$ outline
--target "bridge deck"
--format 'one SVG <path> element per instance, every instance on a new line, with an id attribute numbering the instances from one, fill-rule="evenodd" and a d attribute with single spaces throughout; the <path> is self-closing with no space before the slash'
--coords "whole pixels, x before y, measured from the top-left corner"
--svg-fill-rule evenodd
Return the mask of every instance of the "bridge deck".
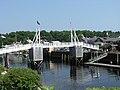
<path id="1" fill-rule="evenodd" d="M 97 45 L 93 45 L 81 42 L 76 43 L 66 42 L 64 43 L 59 43 L 53 44 L 55 43 L 43 44 L 38 44 L 40 43 L 32 44 L 18 45 L 10 46 L 5 48 L 1 48 L 0 50 L 0 54 L 8 53 L 13 52 L 24 50 L 31 49 L 29 48 L 36 47 L 49 48 L 54 48 L 61 47 L 59 48 L 63 47 L 67 47 L 80 46 L 84 48 L 94 49 L 95 50 L 99 50 L 99 46 Z"/>

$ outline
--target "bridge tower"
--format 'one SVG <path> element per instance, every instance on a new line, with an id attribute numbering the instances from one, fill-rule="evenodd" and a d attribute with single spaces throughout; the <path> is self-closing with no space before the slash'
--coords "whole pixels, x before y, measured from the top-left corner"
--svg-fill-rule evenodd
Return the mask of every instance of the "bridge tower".
<path id="1" fill-rule="evenodd" d="M 81 59 L 83 57 L 83 48 L 82 45 L 80 45 L 79 40 L 78 38 L 75 30 L 74 31 L 71 29 L 71 42 L 73 44 L 73 47 L 70 47 L 70 59 L 71 59 L 71 65 L 76 65 L 77 62 L 77 60 Z M 70 23 L 71 24 L 71 23 Z M 71 26 L 71 25 L 70 26 Z"/>
<path id="2" fill-rule="evenodd" d="M 40 66 L 43 60 L 43 47 L 42 49 L 41 44 L 40 31 L 40 23 L 37 21 L 37 23 L 39 26 L 36 30 L 36 33 L 33 39 L 32 47 L 29 51 L 29 57 L 30 67 L 33 69 L 38 69 Z M 39 23 L 39 24 L 38 24 L 38 23 Z"/>

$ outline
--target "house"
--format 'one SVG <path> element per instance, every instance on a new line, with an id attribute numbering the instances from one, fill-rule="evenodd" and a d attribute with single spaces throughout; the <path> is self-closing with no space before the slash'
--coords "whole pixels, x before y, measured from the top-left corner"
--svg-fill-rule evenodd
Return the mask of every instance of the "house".
<path id="1" fill-rule="evenodd" d="M 106 41 L 107 44 L 111 44 L 112 50 L 112 51 L 116 51 L 116 50 L 120 51 L 120 38 L 107 38 Z"/>
<path id="2" fill-rule="evenodd" d="M 106 43 L 111 43 L 112 44 L 120 41 L 120 38 L 108 38 L 104 41 L 106 41 Z"/>
<path id="3" fill-rule="evenodd" d="M 81 40 L 82 42 L 91 44 L 98 45 L 103 45 L 105 42 L 104 38 L 98 37 L 95 37 L 91 38 L 82 38 Z"/>
<path id="4" fill-rule="evenodd" d="M 110 46 L 109 49 L 109 50 L 116 51 L 116 50 L 120 51 L 120 36 L 115 38 L 116 37 L 109 38 L 111 37 L 96 37 L 96 36 L 92 38 L 85 38 L 85 37 L 81 39 L 82 42 L 92 44 L 101 46 L 105 45 L 106 46 Z"/>

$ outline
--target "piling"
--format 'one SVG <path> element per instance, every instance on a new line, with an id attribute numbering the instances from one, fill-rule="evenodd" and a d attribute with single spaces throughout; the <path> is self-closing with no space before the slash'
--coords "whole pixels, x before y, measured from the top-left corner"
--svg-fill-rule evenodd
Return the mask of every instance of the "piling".
<path id="1" fill-rule="evenodd" d="M 6 53 L 5 56 L 4 63 L 4 65 L 7 69 L 9 66 L 8 55 L 8 53 Z"/>
<path id="2" fill-rule="evenodd" d="M 119 54 L 115 54 L 117 55 L 117 64 L 119 64 Z"/>

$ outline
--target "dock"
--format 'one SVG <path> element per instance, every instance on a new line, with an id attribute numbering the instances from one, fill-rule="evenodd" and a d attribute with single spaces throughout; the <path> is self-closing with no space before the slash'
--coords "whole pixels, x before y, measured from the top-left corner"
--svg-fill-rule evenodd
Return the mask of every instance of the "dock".
<path id="1" fill-rule="evenodd" d="M 90 63 L 88 62 L 83 64 L 87 65 L 100 66 L 105 67 L 116 68 L 120 68 L 120 65 L 115 65 L 109 64 L 97 63 Z"/>

